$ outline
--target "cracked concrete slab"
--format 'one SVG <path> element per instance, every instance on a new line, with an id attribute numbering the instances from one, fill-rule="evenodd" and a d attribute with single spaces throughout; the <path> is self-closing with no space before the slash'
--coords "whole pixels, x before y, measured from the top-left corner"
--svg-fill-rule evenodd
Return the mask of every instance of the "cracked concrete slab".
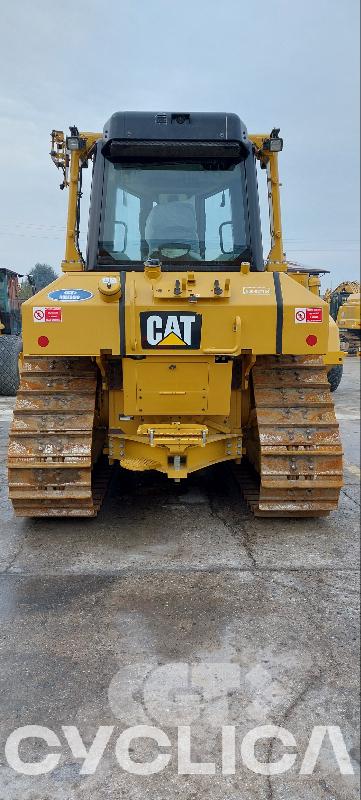
<path id="1" fill-rule="evenodd" d="M 326 800 L 356 800 L 358 792 L 357 758 L 359 498 L 359 363 L 348 358 L 341 387 L 335 395 L 345 447 L 345 484 L 338 512 L 323 520 L 256 520 L 249 513 L 227 468 L 219 467 L 192 477 L 186 485 L 174 486 L 161 477 L 118 473 L 97 521 L 16 520 L 7 499 L 5 455 L 12 400 L 2 399 L 0 406 L 0 666 L 0 800 L 109 800 L 155 798 L 159 800 Z M 163 714 L 176 702 L 174 692 L 162 694 L 162 682 L 156 685 L 160 700 L 156 709 L 147 707 L 147 680 L 167 665 L 189 665 L 191 672 L 202 665 L 222 664 L 238 670 L 239 682 L 227 697 L 225 723 L 237 727 L 237 774 L 221 775 L 220 721 L 224 710 L 220 695 L 202 704 L 200 718 L 192 725 L 193 759 L 217 762 L 216 776 L 177 776 L 176 732 L 173 725 L 164 726 L 171 743 L 172 761 L 161 774 L 142 778 L 122 772 L 115 758 L 115 738 L 132 723 L 134 707 L 150 714 L 151 724 L 163 725 Z M 254 774 L 241 763 L 240 742 L 244 733 L 256 726 L 270 723 L 287 726 L 297 741 L 297 759 L 291 772 L 270 778 Z M 61 740 L 61 758 L 54 772 L 36 778 L 18 775 L 5 763 L 4 744 L 12 730 L 27 723 L 48 726 Z M 341 776 L 331 747 L 326 741 L 313 776 L 298 775 L 313 725 L 340 725 L 356 775 Z M 81 776 L 81 761 L 71 754 L 60 726 L 76 725 L 88 746 L 100 725 L 114 726 L 113 736 L 95 775 Z M 134 741 L 132 758 L 155 758 L 151 742 Z M 259 757 L 280 757 L 278 742 L 260 742 Z M 42 744 L 35 740 L 21 751 L 38 760 L 46 753 Z"/>

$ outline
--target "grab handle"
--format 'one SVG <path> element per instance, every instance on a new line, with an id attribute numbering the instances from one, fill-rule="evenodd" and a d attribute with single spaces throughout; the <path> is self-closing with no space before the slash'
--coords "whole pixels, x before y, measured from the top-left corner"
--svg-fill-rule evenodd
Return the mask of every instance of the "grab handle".
<path id="1" fill-rule="evenodd" d="M 227 355 L 240 355 L 242 347 L 241 346 L 241 320 L 239 316 L 236 316 L 233 326 L 233 330 L 235 334 L 236 343 L 233 348 L 226 349 L 214 348 L 207 348 L 202 351 L 206 354 Z"/>

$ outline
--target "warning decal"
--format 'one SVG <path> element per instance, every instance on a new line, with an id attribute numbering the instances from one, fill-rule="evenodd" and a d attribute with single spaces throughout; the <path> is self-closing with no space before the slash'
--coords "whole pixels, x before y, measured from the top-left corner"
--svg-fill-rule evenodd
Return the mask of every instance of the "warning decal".
<path id="1" fill-rule="evenodd" d="M 309 322 L 316 322 L 320 323 L 323 321 L 323 317 L 322 308 L 307 308 L 306 313 L 306 321 Z"/>
<path id="2" fill-rule="evenodd" d="M 39 323 L 50 322 L 62 322 L 62 308 L 54 307 L 33 307 L 33 321 Z"/>
<path id="3" fill-rule="evenodd" d="M 314 308 L 303 308 L 295 308 L 295 323 L 322 323 L 323 319 L 323 309 L 318 307 Z"/>
<path id="4" fill-rule="evenodd" d="M 34 322 L 45 322 L 45 308 L 43 307 L 34 307 L 33 310 L 33 318 Z"/>

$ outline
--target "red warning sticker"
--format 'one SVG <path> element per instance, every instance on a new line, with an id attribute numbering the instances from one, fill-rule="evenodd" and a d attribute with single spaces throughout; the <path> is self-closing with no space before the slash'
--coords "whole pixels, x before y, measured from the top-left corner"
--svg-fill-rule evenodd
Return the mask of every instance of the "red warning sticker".
<path id="1" fill-rule="evenodd" d="M 33 322 L 62 322 L 62 307 L 33 307 Z"/>
<path id="2" fill-rule="evenodd" d="M 323 309 L 318 307 L 310 308 L 295 308 L 295 323 L 322 323 L 323 319 Z"/>
<path id="3" fill-rule="evenodd" d="M 49 307 L 45 309 L 45 321 L 48 322 L 62 322 L 62 308 L 60 307 Z"/>
<path id="4" fill-rule="evenodd" d="M 322 323 L 323 319 L 323 312 L 322 308 L 315 307 L 317 308 L 307 308 L 306 313 L 306 321 L 309 322 L 313 322 Z"/>

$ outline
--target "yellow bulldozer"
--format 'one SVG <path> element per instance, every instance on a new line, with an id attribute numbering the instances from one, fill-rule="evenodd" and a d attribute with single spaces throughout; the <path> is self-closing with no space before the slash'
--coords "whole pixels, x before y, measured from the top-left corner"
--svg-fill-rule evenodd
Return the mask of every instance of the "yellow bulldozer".
<path id="1" fill-rule="evenodd" d="M 101 133 L 80 132 L 74 125 L 66 138 L 61 131 L 52 131 L 51 157 L 62 173 L 62 187 L 69 187 L 66 249 L 60 278 L 23 304 L 23 354 L 21 379 L 10 436 L 8 461 L 10 496 L 17 516 L 93 517 L 98 512 L 107 487 L 111 466 L 116 462 L 129 471 L 155 470 L 177 482 L 198 470 L 227 461 L 251 510 L 257 516 L 319 517 L 337 508 L 343 478 L 342 447 L 327 375 L 327 363 L 339 364 L 338 342 L 330 332 L 328 304 L 290 275 L 283 250 L 278 159 L 283 143 L 277 128 L 265 135 L 250 135 L 237 114 L 119 112 L 112 115 Z M 265 262 L 262 247 L 257 180 L 257 162 L 266 173 L 270 212 L 271 250 Z M 81 255 L 79 240 L 83 170 L 92 161 L 93 171 L 86 257 Z"/>
<path id="2" fill-rule="evenodd" d="M 339 310 L 337 318 L 337 322 L 340 330 L 341 338 L 341 347 L 343 343 L 349 355 L 360 355 L 361 343 L 361 319 L 360 296 L 360 292 L 356 292 L 349 295 L 346 301 Z"/>
<path id="3" fill-rule="evenodd" d="M 328 289 L 323 297 L 329 304 L 331 317 L 337 322 L 340 333 L 341 347 L 343 352 L 352 355 L 360 354 L 361 336 L 360 288 L 360 283 L 357 281 L 346 281 L 339 284 L 334 290 Z"/>

